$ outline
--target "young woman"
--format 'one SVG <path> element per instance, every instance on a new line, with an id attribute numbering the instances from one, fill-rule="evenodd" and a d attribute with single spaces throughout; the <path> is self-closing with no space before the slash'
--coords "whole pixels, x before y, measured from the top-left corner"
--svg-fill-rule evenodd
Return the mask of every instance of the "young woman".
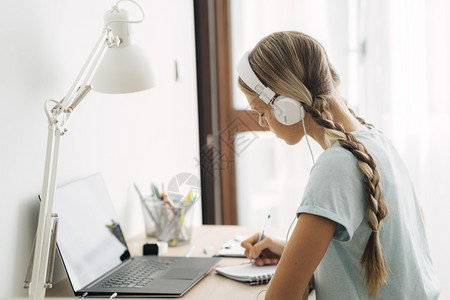
<path id="1" fill-rule="evenodd" d="M 258 233 L 241 243 L 246 250 L 246 256 L 259 265 L 278 263 L 277 270 L 268 287 L 265 299 L 299 299 L 308 290 L 310 279 L 314 278 L 317 299 L 347 300 L 358 299 L 439 299 L 439 288 L 430 257 L 420 206 L 417 200 L 406 168 L 389 139 L 354 113 L 338 93 L 339 77 L 330 64 L 323 48 L 316 40 L 299 32 L 279 32 L 270 35 L 260 41 L 253 50 L 245 54 L 238 65 L 239 85 L 253 110 L 259 113 L 259 124 L 267 127 L 289 145 L 294 145 L 307 135 L 319 143 L 324 150 L 312 168 L 307 186 L 300 206 L 297 211 L 298 220 L 287 244 L 265 237 L 260 241 Z"/>

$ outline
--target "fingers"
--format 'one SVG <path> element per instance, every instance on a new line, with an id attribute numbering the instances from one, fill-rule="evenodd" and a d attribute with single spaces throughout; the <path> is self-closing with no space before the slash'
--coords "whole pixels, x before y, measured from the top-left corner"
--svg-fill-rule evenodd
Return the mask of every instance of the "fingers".
<path id="1" fill-rule="evenodd" d="M 260 235 L 259 233 L 255 233 L 255 234 L 251 236 L 247 239 L 241 242 L 241 245 L 244 249 L 245 247 L 245 256 L 250 259 L 253 259 L 253 248 L 254 244 L 258 243 L 259 235 Z"/>
<path id="2" fill-rule="evenodd" d="M 265 257 L 267 258 L 259 257 L 255 259 L 255 264 L 259 266 L 268 265 L 273 265 L 278 263 L 279 259 L 277 258 L 271 258 Z"/>
<path id="3" fill-rule="evenodd" d="M 260 234 L 259 233 L 255 233 L 255 234 L 251 236 L 245 240 L 241 242 L 241 246 L 245 248 L 245 249 L 249 249 L 249 248 L 253 247 L 253 245 L 257 243 L 259 239 Z"/>
<path id="4" fill-rule="evenodd" d="M 272 239 L 268 237 L 264 237 L 263 240 L 260 241 L 253 245 L 252 254 L 253 254 L 253 258 L 258 258 L 265 249 L 269 249 L 270 250 L 273 245 L 273 243 Z"/>
<path id="5" fill-rule="evenodd" d="M 263 240 L 259 241 L 260 234 L 256 233 L 241 243 L 241 244 L 245 249 L 245 256 L 251 260 L 255 259 L 255 264 L 260 265 L 277 264 L 279 259 L 280 255 L 273 252 L 272 249 L 275 245 L 274 241 L 270 237 L 264 236 Z"/>

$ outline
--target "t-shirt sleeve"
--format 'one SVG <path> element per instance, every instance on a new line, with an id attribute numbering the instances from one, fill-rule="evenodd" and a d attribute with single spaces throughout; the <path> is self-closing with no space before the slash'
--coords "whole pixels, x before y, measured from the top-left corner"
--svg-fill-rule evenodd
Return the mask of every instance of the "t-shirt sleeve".
<path id="1" fill-rule="evenodd" d="M 347 241 L 351 240 L 354 233 L 364 219 L 367 207 L 366 190 L 364 183 L 363 174 L 358 165 L 357 159 L 348 151 L 338 146 L 332 147 L 323 152 L 316 163 L 312 168 L 310 178 L 306 187 L 301 204 L 297 211 L 297 214 L 306 213 L 317 215 L 330 219 L 338 224 L 333 238 L 340 241 Z"/>

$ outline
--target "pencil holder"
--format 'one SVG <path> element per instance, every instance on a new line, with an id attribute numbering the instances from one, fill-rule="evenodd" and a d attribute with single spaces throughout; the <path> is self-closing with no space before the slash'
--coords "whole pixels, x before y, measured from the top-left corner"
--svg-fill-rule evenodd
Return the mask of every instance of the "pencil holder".
<path id="1" fill-rule="evenodd" d="M 186 244 L 190 243 L 192 233 L 193 217 L 194 213 L 193 204 L 185 204 L 182 206 L 175 206 L 165 203 L 162 207 L 160 211 L 160 230 L 157 234 L 157 240 L 167 242 L 169 246 L 177 246 Z"/>
<path id="2" fill-rule="evenodd" d="M 152 237 L 157 237 L 161 232 L 160 216 L 163 209 L 163 202 L 160 200 L 152 196 L 141 198 L 142 209 L 144 217 L 145 228 L 147 236 Z"/>
<path id="3" fill-rule="evenodd" d="M 192 233 L 193 218 L 194 218 L 193 202 L 187 202 L 180 206 L 173 206 L 170 202 L 161 200 L 154 197 L 146 197 L 142 202 L 146 232 L 147 236 L 155 237 L 160 241 L 167 242 L 169 246 L 176 246 L 186 244 L 190 242 Z"/>

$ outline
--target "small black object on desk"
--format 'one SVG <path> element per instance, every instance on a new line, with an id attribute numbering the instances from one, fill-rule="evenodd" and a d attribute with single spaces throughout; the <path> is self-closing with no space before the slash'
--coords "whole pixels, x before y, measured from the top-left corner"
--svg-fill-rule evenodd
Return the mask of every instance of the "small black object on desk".
<path id="1" fill-rule="evenodd" d="M 158 255 L 158 245 L 155 243 L 147 243 L 143 245 L 143 254 L 144 256 L 149 255 Z"/>

